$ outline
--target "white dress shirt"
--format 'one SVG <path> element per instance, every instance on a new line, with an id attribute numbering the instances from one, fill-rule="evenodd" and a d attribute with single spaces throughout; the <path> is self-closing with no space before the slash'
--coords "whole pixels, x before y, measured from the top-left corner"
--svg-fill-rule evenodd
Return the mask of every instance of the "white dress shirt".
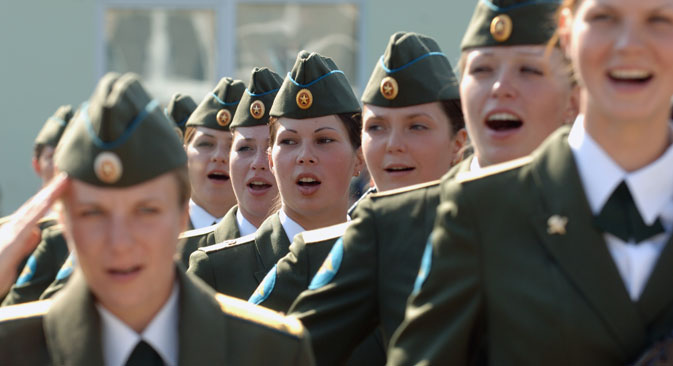
<path id="1" fill-rule="evenodd" d="M 194 227 L 194 229 L 198 229 L 213 225 L 220 222 L 222 218 L 218 218 L 212 215 L 193 201 L 191 198 L 189 201 L 189 213 L 191 222 Z"/>
<path id="2" fill-rule="evenodd" d="M 142 333 L 138 334 L 101 305 L 95 304 L 101 317 L 103 359 L 106 366 L 124 366 L 137 344 L 142 340 L 149 344 L 162 358 L 166 366 L 176 366 L 178 362 L 178 294 L 179 290 L 176 282 L 168 300 Z"/>
<path id="3" fill-rule="evenodd" d="M 475 156 L 473 156 L 470 165 L 470 171 L 473 172 L 479 171 L 481 168 L 480 164 L 477 157 Z"/>
<path id="4" fill-rule="evenodd" d="M 599 146 L 585 130 L 583 116 L 580 115 L 575 122 L 568 137 L 568 141 L 577 165 L 580 177 L 592 211 L 594 215 L 598 215 L 613 192 L 621 182 L 625 181 L 633 197 L 636 206 L 646 224 L 651 226 L 659 217 L 665 231 L 636 245 L 633 241 L 625 242 L 611 234 L 605 232 L 604 237 L 612 257 L 616 264 L 631 299 L 637 301 L 645 287 L 652 271 L 673 229 L 673 145 L 668 147 L 662 156 L 647 166 L 633 172 L 625 171 Z"/>
<path id="5" fill-rule="evenodd" d="M 237 224 L 241 238 L 243 236 L 245 236 L 256 232 L 257 228 L 244 217 L 240 209 L 237 209 L 236 216 Z"/>
<path id="6" fill-rule="evenodd" d="M 287 216 L 282 208 L 279 212 L 279 218 L 282 226 L 288 238 L 290 243 L 292 243 L 294 236 L 306 230 L 288 216 Z"/>

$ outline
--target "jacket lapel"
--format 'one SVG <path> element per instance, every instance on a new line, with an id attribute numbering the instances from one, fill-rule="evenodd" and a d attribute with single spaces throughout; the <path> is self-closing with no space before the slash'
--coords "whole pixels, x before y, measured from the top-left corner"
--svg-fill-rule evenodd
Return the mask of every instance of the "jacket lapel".
<path id="1" fill-rule="evenodd" d="M 673 281 L 673 235 L 668 240 L 652 272 L 644 290 L 639 299 L 637 304 L 647 325 L 650 325 L 665 311 L 671 312 L 673 305 L 673 291 L 672 287 Z"/>
<path id="2" fill-rule="evenodd" d="M 76 270 L 68 284 L 55 299 L 52 307 L 46 315 L 44 320 L 45 334 L 50 355 L 55 365 L 103 365 L 103 357 L 101 341 L 100 320 L 98 312 L 95 307 L 93 296 L 89 290 L 84 277 Z"/>
<path id="3" fill-rule="evenodd" d="M 255 277 L 259 284 L 271 267 L 275 265 L 277 261 L 287 254 L 289 250 L 290 243 L 280 221 L 279 214 L 275 213 L 265 220 L 257 231 L 255 237 L 255 247 L 257 252 L 259 268 L 255 273 Z"/>
<path id="4" fill-rule="evenodd" d="M 239 230 L 236 216 L 237 212 L 237 205 L 234 205 L 227 213 L 223 218 L 219 224 L 215 226 L 214 234 L 215 242 L 220 243 L 224 241 L 237 238 L 241 236 Z"/>
<path id="5" fill-rule="evenodd" d="M 177 269 L 177 274 L 180 288 L 179 303 L 179 365 L 225 365 L 227 351 L 226 346 L 226 322 L 216 301 L 213 294 L 196 280 Z"/>
<path id="6" fill-rule="evenodd" d="M 601 233 L 593 225 L 594 218 L 587 200 L 572 153 L 567 142 L 567 130 L 563 129 L 548 140 L 536 153 L 531 167 L 534 187 L 530 187 L 530 192 L 540 191 L 540 204 L 532 217 L 532 222 L 543 244 L 557 261 L 571 281 L 622 346 L 622 350 L 629 354 L 637 353 L 645 341 L 645 329 L 635 304 L 631 301 Z M 549 220 L 554 214 L 568 219 L 564 234 L 549 231 Z"/>

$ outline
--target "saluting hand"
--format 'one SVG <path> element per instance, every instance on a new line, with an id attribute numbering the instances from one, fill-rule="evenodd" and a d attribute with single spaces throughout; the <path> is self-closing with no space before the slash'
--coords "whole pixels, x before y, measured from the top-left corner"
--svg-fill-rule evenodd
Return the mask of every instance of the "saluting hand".
<path id="1" fill-rule="evenodd" d="M 51 182 L 25 203 L 13 214 L 9 220 L 0 227 L 0 298 L 7 293 L 16 279 L 17 267 L 22 260 L 33 251 L 39 242 L 40 234 L 38 222 L 66 189 L 70 180 L 64 173 L 53 178 Z"/>

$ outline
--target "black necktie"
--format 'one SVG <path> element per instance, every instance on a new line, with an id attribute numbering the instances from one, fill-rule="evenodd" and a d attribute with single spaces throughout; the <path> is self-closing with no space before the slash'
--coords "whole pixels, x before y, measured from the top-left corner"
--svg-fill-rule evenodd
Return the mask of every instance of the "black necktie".
<path id="1" fill-rule="evenodd" d="M 142 339 L 136 346 L 124 366 L 164 366 L 164 363 L 160 355 L 147 343 Z"/>
<path id="2" fill-rule="evenodd" d="M 622 181 L 612 194 L 595 220 L 597 226 L 603 231 L 613 235 L 625 242 L 633 240 L 636 244 L 665 231 L 658 217 L 652 225 L 645 224 L 634 202 L 631 194 L 625 181 Z"/>

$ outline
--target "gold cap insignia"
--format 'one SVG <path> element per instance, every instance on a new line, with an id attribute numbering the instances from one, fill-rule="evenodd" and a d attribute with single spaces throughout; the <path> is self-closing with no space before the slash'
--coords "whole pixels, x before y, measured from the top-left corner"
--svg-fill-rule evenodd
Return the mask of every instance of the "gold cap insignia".
<path id="1" fill-rule="evenodd" d="M 264 115 L 265 111 L 265 107 L 263 102 L 259 100 L 255 100 L 251 105 L 250 108 L 250 113 L 253 118 L 257 119 L 261 119 Z"/>
<path id="2" fill-rule="evenodd" d="M 94 171 L 99 180 L 105 183 L 112 184 L 116 182 L 121 178 L 123 169 L 121 161 L 117 155 L 111 152 L 101 152 L 96 158 L 94 162 Z"/>
<path id="3" fill-rule="evenodd" d="M 490 32 L 494 39 L 499 42 L 503 42 L 508 40 L 511 35 L 513 27 L 512 19 L 506 14 L 502 14 L 495 17 L 492 21 L 490 27 Z"/>
<path id="4" fill-rule="evenodd" d="M 311 106 L 313 102 L 313 97 L 311 92 L 307 89 L 302 89 L 297 93 L 296 98 L 296 102 L 299 108 L 305 110 L 311 107 Z"/>
<path id="5" fill-rule="evenodd" d="M 393 78 L 387 75 L 381 82 L 380 87 L 380 91 L 384 98 L 391 100 L 395 99 L 398 95 L 399 89 L 397 81 Z"/>
<path id="6" fill-rule="evenodd" d="M 549 218 L 547 222 L 548 228 L 547 230 L 548 234 L 552 235 L 556 234 L 561 235 L 566 235 L 566 226 L 568 222 L 568 218 L 563 216 L 558 215 L 554 215 Z"/>
<path id="7" fill-rule="evenodd" d="M 223 127 L 225 127 L 230 123 L 231 119 L 231 114 L 229 110 L 225 109 L 220 109 L 222 110 L 219 110 L 216 116 L 216 120 L 219 125 Z"/>

